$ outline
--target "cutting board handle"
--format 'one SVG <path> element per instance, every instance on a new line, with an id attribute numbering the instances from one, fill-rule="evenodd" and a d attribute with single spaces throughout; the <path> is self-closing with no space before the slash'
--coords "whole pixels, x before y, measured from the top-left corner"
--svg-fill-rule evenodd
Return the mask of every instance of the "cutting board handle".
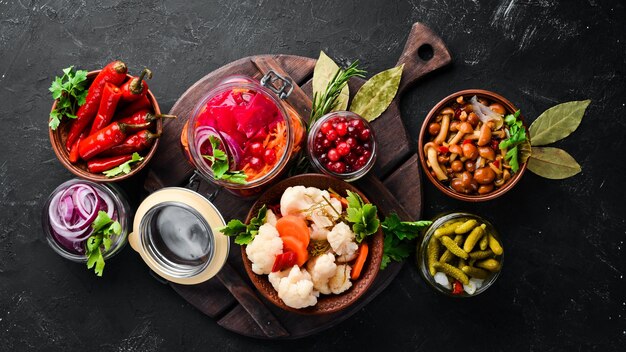
<path id="1" fill-rule="evenodd" d="M 450 63 L 452 59 L 450 54 L 442 39 L 428 27 L 420 22 L 413 23 L 413 25 L 406 42 L 405 46 L 397 64 L 398 65 L 404 64 L 403 73 L 399 88 L 399 93 L 401 93 L 413 84 L 420 78 L 429 73 Z"/>

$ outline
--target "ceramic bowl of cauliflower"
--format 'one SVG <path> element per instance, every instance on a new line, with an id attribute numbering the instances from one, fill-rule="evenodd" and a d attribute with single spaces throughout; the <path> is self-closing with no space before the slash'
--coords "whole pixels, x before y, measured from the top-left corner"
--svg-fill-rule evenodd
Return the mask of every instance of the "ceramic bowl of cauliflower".
<path id="1" fill-rule="evenodd" d="M 249 212 L 246 222 L 260 225 L 252 241 L 242 247 L 242 256 L 247 273 L 260 293 L 271 302 L 283 309 L 303 314 L 322 314 L 340 311 L 355 302 L 370 287 L 378 272 L 383 253 L 383 235 L 380 229 L 376 207 L 371 204 L 364 195 L 353 186 L 341 180 L 325 175 L 307 174 L 293 177 L 276 184 L 260 197 Z"/>

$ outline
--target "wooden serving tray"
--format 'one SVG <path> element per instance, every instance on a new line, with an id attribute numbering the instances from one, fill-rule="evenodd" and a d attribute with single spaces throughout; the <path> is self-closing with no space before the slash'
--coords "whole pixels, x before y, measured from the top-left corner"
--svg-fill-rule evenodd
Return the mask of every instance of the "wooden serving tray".
<path id="1" fill-rule="evenodd" d="M 282 310 L 260 297 L 245 272 L 240 252 L 233 242 L 228 261 L 217 277 L 201 284 L 189 286 L 169 283 L 178 294 L 203 313 L 215 319 L 218 324 L 234 332 L 251 337 L 271 339 L 283 338 L 294 339 L 310 335 L 332 327 L 357 312 L 381 292 L 397 275 L 403 264 L 395 262 L 379 273 L 373 285 L 355 304 L 340 312 L 324 315 L 303 315 Z M 400 115 L 399 100 L 402 93 L 422 76 L 450 63 L 451 57 L 442 40 L 426 26 L 420 23 L 414 23 L 398 63 L 405 65 L 398 93 L 391 105 L 373 124 L 379 146 L 377 162 L 372 172 L 366 177 L 356 182 L 356 186 L 379 207 L 382 214 L 396 213 L 404 220 L 418 219 L 422 212 L 422 197 L 418 155 L 409 150 L 409 140 Z M 287 100 L 305 119 L 309 117 L 311 104 L 311 80 L 316 59 L 289 55 L 259 55 L 240 59 L 210 73 L 191 86 L 177 101 L 169 113 L 180 117 L 165 123 L 163 136 L 155 157 L 151 162 L 144 188 L 150 193 L 164 187 L 186 185 L 193 172 L 193 167 L 187 160 L 180 145 L 180 134 L 195 105 L 205 93 L 226 77 L 236 74 L 247 75 L 258 79 L 271 70 L 290 78 L 294 84 L 294 91 Z M 213 201 L 226 220 L 234 218 L 244 219 L 254 200 L 243 200 L 222 190 Z M 351 97 L 366 80 L 353 78 L 349 83 Z M 201 182 L 197 191 L 207 194 L 211 192 L 212 186 Z"/>

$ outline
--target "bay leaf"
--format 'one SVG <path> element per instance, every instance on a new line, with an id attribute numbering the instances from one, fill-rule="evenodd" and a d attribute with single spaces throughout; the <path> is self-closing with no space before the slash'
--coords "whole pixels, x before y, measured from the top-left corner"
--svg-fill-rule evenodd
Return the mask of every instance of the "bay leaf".
<path id="1" fill-rule="evenodd" d="M 382 114 L 388 107 L 397 93 L 402 74 L 404 64 L 399 66 L 380 72 L 368 80 L 359 90 L 356 94 L 350 106 L 350 110 L 371 122 Z"/>
<path id="2" fill-rule="evenodd" d="M 325 91 L 337 72 L 340 68 L 331 58 L 322 51 L 321 52 L 314 69 L 312 86 L 313 90 L 313 97 L 316 93 L 320 97 Z M 347 83 L 341 91 L 339 96 L 337 99 L 337 105 L 330 111 L 342 111 L 347 110 L 349 98 L 349 88 Z"/>
<path id="3" fill-rule="evenodd" d="M 526 140 L 518 145 L 519 155 L 519 163 L 520 165 L 527 162 L 530 157 L 531 157 L 532 154 L 531 145 L 527 138 Z"/>
<path id="4" fill-rule="evenodd" d="M 550 147 L 532 147 L 532 154 L 528 162 L 528 169 L 539 176 L 550 179 L 564 179 L 575 175 L 581 172 L 581 167 L 572 156 L 562 149 Z"/>
<path id="5" fill-rule="evenodd" d="M 531 125 L 529 129 L 532 146 L 540 146 L 549 144 L 555 142 L 564 138 L 571 134 L 579 125 L 584 115 L 585 111 L 591 100 L 584 100 L 582 101 L 573 101 L 559 104 L 548 109 L 541 114 Z"/>

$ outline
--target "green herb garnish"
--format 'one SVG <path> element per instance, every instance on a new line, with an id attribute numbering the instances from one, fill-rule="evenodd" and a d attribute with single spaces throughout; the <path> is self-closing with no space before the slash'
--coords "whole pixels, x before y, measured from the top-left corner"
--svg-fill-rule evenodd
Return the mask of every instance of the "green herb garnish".
<path id="1" fill-rule="evenodd" d="M 397 214 L 393 213 L 387 216 L 381 225 L 384 233 L 384 250 L 380 268 L 384 270 L 391 260 L 397 261 L 401 261 L 407 258 L 415 246 L 411 241 L 417 238 L 425 227 L 429 226 L 433 222 L 424 220 L 415 222 L 401 221 Z"/>
<path id="2" fill-rule="evenodd" d="M 137 152 L 133 153 L 131 159 L 120 165 L 116 167 L 109 170 L 103 172 L 104 175 L 108 177 L 113 177 L 123 173 L 126 174 L 130 173 L 131 169 L 131 168 L 130 164 L 135 162 L 142 161 L 144 158 L 139 155 Z"/>
<path id="3" fill-rule="evenodd" d="M 346 220 L 352 223 L 352 230 L 355 234 L 356 243 L 361 243 L 366 237 L 377 232 L 380 225 L 380 222 L 377 215 L 377 207 L 369 203 L 365 204 L 359 195 L 348 190 L 346 199 L 348 203 Z"/>
<path id="4" fill-rule="evenodd" d="M 49 90 L 52 94 L 53 99 L 58 100 L 55 109 L 50 114 L 50 120 L 49 125 L 52 130 L 56 130 L 64 116 L 75 119 L 78 107 L 85 103 L 88 91 L 86 82 L 87 74 L 87 70 L 74 70 L 73 66 L 63 69 L 63 77 L 57 76 L 50 86 Z"/>
<path id="5" fill-rule="evenodd" d="M 241 245 L 246 245 L 250 243 L 258 233 L 259 227 L 263 225 L 266 221 L 267 215 L 267 209 L 264 204 L 259 210 L 256 217 L 253 217 L 248 225 L 237 219 L 230 220 L 227 225 L 217 230 L 230 237 L 235 237 L 235 243 Z"/>
<path id="6" fill-rule="evenodd" d="M 227 154 L 222 150 L 220 148 L 221 142 L 216 136 L 209 136 L 209 141 L 212 147 L 213 155 L 203 155 L 201 156 L 211 162 L 211 167 L 215 179 L 219 179 L 240 184 L 246 184 L 246 174 L 241 171 L 234 171 L 236 172 L 229 171 L 229 162 Z"/>
<path id="7" fill-rule="evenodd" d="M 105 264 L 102 252 L 102 246 L 106 252 L 111 248 L 112 241 L 111 236 L 115 235 L 119 236 L 122 231 L 121 225 L 118 221 L 114 221 L 103 211 L 99 211 L 96 218 L 92 224 L 93 232 L 87 240 L 86 243 L 86 254 L 88 258 L 87 267 L 89 270 L 95 266 L 94 271 L 97 276 L 102 276 Z"/>
<path id="8" fill-rule="evenodd" d="M 505 149 L 509 149 L 505 156 L 505 160 L 510 164 L 512 172 L 516 172 L 519 170 L 518 151 L 517 146 L 527 140 L 526 134 L 526 130 L 522 122 L 518 118 L 520 114 L 520 110 L 518 110 L 513 114 L 509 114 L 503 119 L 509 128 L 509 133 L 510 137 L 505 140 L 502 140 L 499 145 L 499 149 L 503 150 Z"/>

